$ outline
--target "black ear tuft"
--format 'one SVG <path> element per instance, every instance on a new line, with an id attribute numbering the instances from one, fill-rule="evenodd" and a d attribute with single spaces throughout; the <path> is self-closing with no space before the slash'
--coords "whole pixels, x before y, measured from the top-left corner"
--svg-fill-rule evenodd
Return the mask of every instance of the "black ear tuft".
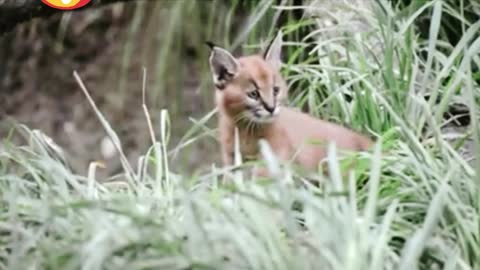
<path id="1" fill-rule="evenodd" d="M 272 38 L 265 49 L 264 48 L 263 54 L 264 55 L 262 55 L 265 60 L 266 58 L 268 53 L 272 45 L 275 40 L 275 36 L 273 39 Z"/>
<path id="2" fill-rule="evenodd" d="M 205 43 L 209 48 L 213 50 L 214 46 L 215 48 L 216 46 L 213 42 L 209 41 L 205 41 Z"/>
<path id="3" fill-rule="evenodd" d="M 278 70 L 279 70 L 282 64 L 281 57 L 281 50 L 283 43 L 283 34 L 281 30 L 278 30 L 276 35 L 272 40 L 268 46 L 264 54 L 263 55 L 264 59 L 271 64 L 271 66 Z"/>
<path id="4" fill-rule="evenodd" d="M 210 68 L 213 76 L 213 80 L 216 88 L 220 90 L 225 88 L 225 84 L 229 82 L 234 78 L 237 73 L 239 66 L 239 64 L 235 57 L 229 52 L 222 48 L 217 46 L 211 42 L 205 42 L 211 49 L 209 60 Z"/>

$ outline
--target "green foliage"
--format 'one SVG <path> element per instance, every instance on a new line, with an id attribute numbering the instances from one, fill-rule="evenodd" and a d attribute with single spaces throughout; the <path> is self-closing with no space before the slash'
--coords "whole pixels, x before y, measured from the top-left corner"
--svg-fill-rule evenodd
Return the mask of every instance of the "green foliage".
<path id="1" fill-rule="evenodd" d="M 214 112 L 197 121 L 177 146 L 169 147 L 169 130 L 177 123 L 164 111 L 159 115 L 160 126 L 152 125 L 152 148 L 133 165 L 128 163 L 114 130 L 99 111 L 83 85 L 84 92 L 117 149 L 124 171 L 106 182 L 96 181 L 96 171 L 102 164 L 92 163 L 86 177 L 75 174 L 66 166 L 61 149 L 40 132 L 18 127 L 27 140 L 24 145 L 12 145 L 6 139 L 0 151 L 0 269 L 13 269 L 317 269 L 480 269 L 480 166 L 472 166 L 447 140 L 453 136 L 442 129 L 449 121 L 442 117 L 450 104 L 460 102 L 469 108 L 477 156 L 479 152 L 478 105 L 479 86 L 473 79 L 472 62 L 478 62 L 479 45 L 478 22 L 466 25 L 464 34 L 455 46 L 446 45 L 439 34 L 441 17 L 453 9 L 443 1 L 428 1 L 401 19 L 397 18 L 398 11 L 384 0 L 370 12 L 362 9 L 358 12 L 370 25 L 366 31 L 329 39 L 319 31 L 312 31 L 311 36 L 297 40 L 295 33 L 305 27 L 316 27 L 315 20 L 288 21 L 281 26 L 289 34 L 285 72 L 292 86 L 291 103 L 297 106 L 307 106 L 313 114 L 378 135 L 378 142 L 371 153 L 356 154 L 357 165 L 351 174 L 344 175 L 341 170 L 354 156 L 339 158 L 334 146 L 329 146 L 327 164 L 329 175 L 307 176 L 321 181 L 317 187 L 292 168 L 279 166 L 267 145 L 261 144 L 269 169 L 277 175 L 273 181 L 254 182 L 242 171 L 213 167 L 207 172 L 188 177 L 185 172 L 176 173 L 170 169 L 170 160 L 186 146 L 214 136 L 206 124 Z M 258 1 L 250 13 L 251 23 L 243 28 L 248 35 L 265 15 L 262 10 L 270 1 Z M 426 12 L 432 13 L 428 39 L 419 38 L 414 22 Z M 174 1 L 171 12 L 188 11 L 187 1 Z M 225 185 L 218 181 L 225 173 L 234 179 Z M 235 167 L 251 167 L 240 162 Z M 238 2 L 232 9 L 246 4 Z"/>

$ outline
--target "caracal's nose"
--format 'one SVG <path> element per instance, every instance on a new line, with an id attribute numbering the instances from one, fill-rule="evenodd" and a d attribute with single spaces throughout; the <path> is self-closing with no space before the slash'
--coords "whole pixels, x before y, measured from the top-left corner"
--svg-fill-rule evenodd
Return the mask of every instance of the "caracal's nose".
<path id="1" fill-rule="evenodd" d="M 265 109 L 266 110 L 271 114 L 273 114 L 275 110 L 275 107 L 274 106 L 270 106 L 266 104 L 264 105 Z"/>

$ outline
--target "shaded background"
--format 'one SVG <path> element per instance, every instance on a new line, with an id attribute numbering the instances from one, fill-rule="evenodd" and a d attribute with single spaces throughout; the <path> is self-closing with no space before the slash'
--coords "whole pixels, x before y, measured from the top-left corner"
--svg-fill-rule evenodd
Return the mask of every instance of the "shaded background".
<path id="1" fill-rule="evenodd" d="M 47 18 L 38 18 L 17 26 L 14 30 L 0 37 L 0 111 L 1 123 L 0 136 L 5 137 L 11 129 L 11 122 L 19 122 L 43 131 L 62 147 L 75 170 L 84 173 L 91 161 L 103 160 L 107 166 L 103 173 L 108 176 L 121 168 L 115 152 L 108 151 L 109 145 L 105 132 L 74 79 L 72 71 L 78 71 L 98 106 L 117 132 L 129 159 L 133 162 L 151 146 L 146 120 L 142 109 L 142 72 L 144 66 L 147 71 L 147 103 L 157 132 L 159 128 L 158 123 L 161 109 L 168 109 L 172 124 L 170 148 L 174 148 L 184 134 L 192 128 L 192 119 L 199 119 L 213 109 L 213 93 L 208 66 L 208 49 L 203 42 L 209 39 L 238 53 L 250 53 L 258 51 L 284 22 L 300 20 L 305 15 L 302 9 L 277 10 L 274 5 L 279 4 L 297 7 L 312 1 L 292 0 L 243 0 L 224 1 L 218 0 L 140 0 L 84 10 L 77 12 L 66 12 Z M 182 150 L 172 163 L 173 168 L 188 172 L 210 166 L 215 162 L 219 162 L 218 147 L 214 131 L 215 123 L 213 118 L 208 124 L 213 130 L 203 130 L 202 138 Z M 442 29 L 454 45 L 458 40 L 458 32 L 454 20 L 446 18 Z M 286 38 L 291 42 L 301 40 L 308 32 L 308 27 L 299 27 Z M 419 20 L 418 26 L 425 38 L 428 37 L 429 20 Z M 333 10 L 332 1 L 319 1 L 320 7 Z M 472 20 L 479 19 L 470 9 L 465 9 L 466 18 Z M 415 9 L 416 3 L 408 0 L 400 3 L 411 9 Z M 301 91 L 301 85 L 293 85 L 291 91 Z M 363 4 L 369 1 L 356 1 Z"/>
<path id="2" fill-rule="evenodd" d="M 0 71 L 0 106 L 3 116 L 43 131 L 64 149 L 75 170 L 85 171 L 90 161 L 103 159 L 107 164 L 107 170 L 110 174 L 120 167 L 117 157 L 102 153 L 102 141 L 105 146 L 106 134 L 72 76 L 73 70 L 77 70 L 87 86 L 98 106 L 118 133 L 128 156 L 133 161 L 150 146 L 146 120 L 142 110 L 142 67 L 147 69 L 147 101 L 154 124 L 158 124 L 160 109 L 168 109 L 172 122 L 172 136 L 171 145 L 175 145 L 192 124 L 188 117 L 199 118 L 213 108 L 213 92 L 208 71 L 208 50 L 203 41 L 210 40 L 229 48 L 238 32 L 244 32 L 243 38 L 234 44 L 238 53 L 241 43 L 261 37 L 268 38 L 272 20 L 271 1 L 219 1 L 161 0 L 155 1 L 137 1 L 113 4 L 100 8 L 59 14 L 47 19 L 39 18 L 20 25 L 1 39 L 1 55 L 3 60 Z M 190 169 L 218 160 L 215 139 L 206 138 L 185 149 L 179 157 L 182 169 Z M 6 136 L 10 126 L 4 124 L 1 135 Z M 255 30 L 249 29 L 254 24 Z"/>

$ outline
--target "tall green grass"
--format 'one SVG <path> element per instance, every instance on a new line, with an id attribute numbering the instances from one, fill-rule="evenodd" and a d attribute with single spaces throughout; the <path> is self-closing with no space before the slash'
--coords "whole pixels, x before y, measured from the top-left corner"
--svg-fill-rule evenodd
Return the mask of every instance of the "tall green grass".
<path id="1" fill-rule="evenodd" d="M 356 155 L 359 166 L 345 178 L 340 170 L 347 160 L 340 159 L 334 146 L 329 146 L 327 164 L 330 176 L 316 176 L 321 182 L 318 187 L 288 167 L 280 167 L 265 142 L 261 146 L 269 168 L 275 172 L 275 180 L 264 182 L 253 181 L 247 174 L 213 165 L 209 171 L 196 174 L 172 171 L 170 167 L 173 156 L 187 146 L 215 133 L 206 123 L 215 113 L 198 120 L 178 145 L 169 145 L 169 131 L 175 124 L 164 109 L 156 122 L 151 119 L 144 100 L 145 115 L 151 129 L 151 148 L 134 164 L 129 164 L 123 153 L 121 142 L 92 99 L 79 74 L 74 75 L 87 99 L 116 147 L 124 172 L 104 182 L 96 181 L 96 171 L 101 169 L 101 163 L 92 163 L 86 176 L 73 174 L 67 165 L 60 148 L 40 132 L 19 125 L 15 133 L 27 139 L 24 145 L 12 145 L 5 139 L 0 152 L 0 269 L 320 269 L 480 269 L 480 166 L 472 166 L 448 140 L 458 136 L 457 146 L 462 146 L 462 135 L 448 134 L 441 128 L 449 122 L 442 117 L 449 104 L 462 101 L 469 108 L 472 121 L 471 132 L 479 157 L 478 104 L 479 87 L 472 77 L 471 63 L 477 61 L 480 44 L 477 22 L 466 26 L 461 40 L 454 48 L 438 38 L 438 21 L 453 8 L 441 1 L 427 1 L 418 9 L 400 18 L 396 9 L 384 1 L 370 10 L 360 10 L 359 15 L 370 25 L 365 32 L 328 39 L 318 30 L 305 40 L 286 42 L 288 54 L 284 71 L 292 86 L 291 105 L 307 106 L 311 113 L 378 136 L 378 141 L 372 152 Z M 428 40 L 419 40 L 414 22 L 419 15 L 430 14 L 432 22 Z M 293 33 L 306 25 L 310 27 L 319 21 L 306 17 L 304 23 L 298 22 L 282 26 L 286 33 Z M 221 183 L 222 175 L 234 173 L 232 182 Z M 287 10 L 292 8 L 285 4 L 275 10 Z M 237 166 L 249 167 L 239 161 Z"/>

